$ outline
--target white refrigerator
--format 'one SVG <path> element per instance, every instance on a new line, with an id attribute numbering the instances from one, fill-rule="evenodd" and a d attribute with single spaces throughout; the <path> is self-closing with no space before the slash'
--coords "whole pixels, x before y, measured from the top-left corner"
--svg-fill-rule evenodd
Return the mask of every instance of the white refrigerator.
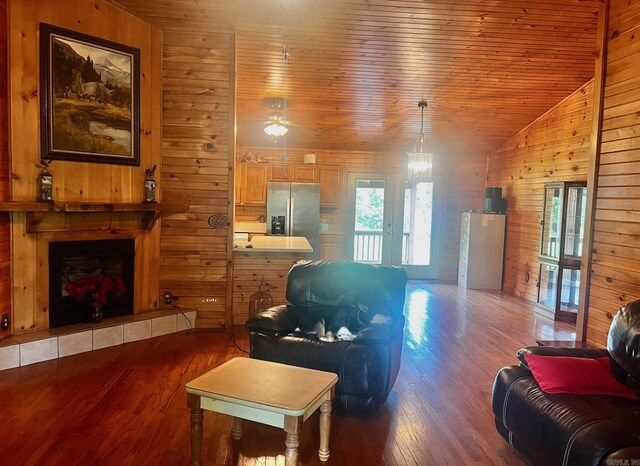
<path id="1" fill-rule="evenodd" d="M 498 290 L 502 288 L 505 237 L 506 215 L 500 214 L 487 214 L 464 212 L 461 219 L 460 254 L 459 253 L 458 285 L 468 289 L 489 290 Z"/>

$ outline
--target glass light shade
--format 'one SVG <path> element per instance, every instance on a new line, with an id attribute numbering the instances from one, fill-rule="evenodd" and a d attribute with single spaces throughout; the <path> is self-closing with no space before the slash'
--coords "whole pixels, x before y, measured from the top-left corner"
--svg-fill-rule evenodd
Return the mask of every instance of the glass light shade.
<path id="1" fill-rule="evenodd" d="M 424 134 L 421 127 L 421 129 L 413 151 L 408 153 L 408 179 L 410 183 L 427 182 L 432 182 L 432 154 L 428 153 L 424 151 Z"/>
<path id="2" fill-rule="evenodd" d="M 275 122 L 270 124 L 264 128 L 265 133 L 271 137 L 275 141 L 278 137 L 282 137 L 288 132 L 288 128 L 280 123 Z"/>
<path id="3" fill-rule="evenodd" d="M 287 121 L 286 117 L 277 112 L 267 115 L 267 121 L 264 123 L 267 125 L 264 129 L 265 133 L 271 137 L 274 142 L 277 142 L 277 138 L 285 135 L 288 131 L 287 125 L 290 123 Z"/>
<path id="4" fill-rule="evenodd" d="M 433 166 L 432 159 L 432 154 L 423 152 L 408 152 L 408 177 L 410 182 L 432 182 L 432 170 Z"/>

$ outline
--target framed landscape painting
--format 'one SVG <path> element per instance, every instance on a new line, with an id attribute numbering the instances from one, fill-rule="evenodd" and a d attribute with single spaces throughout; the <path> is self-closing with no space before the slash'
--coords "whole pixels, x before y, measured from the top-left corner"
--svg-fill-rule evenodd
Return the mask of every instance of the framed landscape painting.
<path id="1" fill-rule="evenodd" d="M 41 158 L 45 159 L 129 165 L 140 165 L 139 123 L 140 99 L 140 53 L 138 49 L 46 24 L 40 23 L 41 120 Z"/>

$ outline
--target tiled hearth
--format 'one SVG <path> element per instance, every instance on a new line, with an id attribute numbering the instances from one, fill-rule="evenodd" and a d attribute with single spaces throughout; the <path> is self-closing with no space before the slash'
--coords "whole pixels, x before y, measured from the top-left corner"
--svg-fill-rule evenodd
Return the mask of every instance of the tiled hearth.
<path id="1" fill-rule="evenodd" d="M 0 342 L 0 370 L 8 369 L 76 354 L 95 350 L 181 331 L 186 331 L 194 326 L 196 317 L 196 311 L 184 311 L 184 316 L 180 311 L 168 310 L 155 311 L 107 319 L 98 324 L 78 324 L 49 330 L 18 335 Z"/>

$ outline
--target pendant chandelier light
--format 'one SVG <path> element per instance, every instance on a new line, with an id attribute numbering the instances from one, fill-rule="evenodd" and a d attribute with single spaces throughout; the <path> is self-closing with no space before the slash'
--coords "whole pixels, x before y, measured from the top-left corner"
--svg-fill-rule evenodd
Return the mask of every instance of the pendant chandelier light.
<path id="1" fill-rule="evenodd" d="M 425 152 L 424 143 L 424 129 L 423 125 L 424 121 L 424 110 L 428 105 L 426 101 L 418 101 L 418 106 L 421 110 L 421 125 L 419 134 L 412 152 L 408 152 L 408 176 L 409 182 L 414 184 L 420 182 L 432 182 L 432 154 Z"/>
<path id="2" fill-rule="evenodd" d="M 283 49 L 283 55 L 285 66 L 283 81 L 282 102 L 273 105 L 274 112 L 268 115 L 265 124 L 267 125 L 264 129 L 265 133 L 270 136 L 273 142 L 277 143 L 279 137 L 284 137 L 288 131 L 288 127 L 291 123 L 287 119 L 287 99 L 286 92 L 289 56 L 286 45 Z M 282 114 L 278 111 L 282 109 Z"/>

